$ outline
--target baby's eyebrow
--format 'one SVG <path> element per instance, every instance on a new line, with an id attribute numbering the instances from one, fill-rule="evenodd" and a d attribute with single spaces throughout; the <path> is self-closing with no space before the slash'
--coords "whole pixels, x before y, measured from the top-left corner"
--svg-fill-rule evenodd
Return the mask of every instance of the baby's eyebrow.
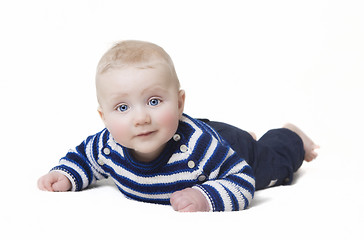
<path id="1" fill-rule="evenodd" d="M 115 100 L 124 99 L 128 97 L 130 95 L 127 93 L 117 93 L 113 94 L 109 95 L 109 96 L 111 100 Z"/>
<path id="2" fill-rule="evenodd" d="M 145 88 L 142 92 L 142 94 L 144 94 L 152 92 L 165 92 L 169 91 L 165 88 L 158 86 L 151 86 L 153 87 Z"/>

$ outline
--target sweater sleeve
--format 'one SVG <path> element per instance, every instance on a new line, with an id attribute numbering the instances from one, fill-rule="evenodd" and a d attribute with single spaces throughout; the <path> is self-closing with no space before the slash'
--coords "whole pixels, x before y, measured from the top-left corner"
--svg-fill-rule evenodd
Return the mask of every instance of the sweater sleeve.
<path id="1" fill-rule="evenodd" d="M 99 152 L 102 147 L 103 143 L 107 137 L 107 132 L 104 128 L 104 130 L 94 135 L 89 137 L 73 150 L 69 150 L 65 157 L 61 158 L 58 166 L 51 169 L 51 171 L 55 171 L 60 172 L 66 176 L 70 181 L 72 185 L 72 191 L 79 191 L 85 188 L 97 180 L 104 179 L 108 176 L 97 163 Z"/>
<path id="2" fill-rule="evenodd" d="M 200 190 L 209 202 L 211 211 L 236 211 L 245 209 L 248 207 L 254 196 L 255 188 L 255 181 L 252 169 L 245 160 L 238 157 L 236 153 L 233 153 L 229 156 L 228 156 L 218 169 L 210 174 L 209 180 L 200 185 L 193 186 L 193 188 Z"/>

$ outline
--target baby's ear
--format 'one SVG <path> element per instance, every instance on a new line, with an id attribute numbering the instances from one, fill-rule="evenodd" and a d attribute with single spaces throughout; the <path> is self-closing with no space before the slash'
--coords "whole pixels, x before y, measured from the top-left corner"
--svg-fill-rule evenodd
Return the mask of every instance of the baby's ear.
<path id="1" fill-rule="evenodd" d="M 179 90 L 178 99 L 178 109 L 180 117 L 182 116 L 184 108 L 185 98 L 185 91 L 183 90 Z"/>
<path id="2" fill-rule="evenodd" d="M 97 110 L 100 116 L 104 123 L 105 123 L 105 120 L 103 111 L 100 105 Z"/>

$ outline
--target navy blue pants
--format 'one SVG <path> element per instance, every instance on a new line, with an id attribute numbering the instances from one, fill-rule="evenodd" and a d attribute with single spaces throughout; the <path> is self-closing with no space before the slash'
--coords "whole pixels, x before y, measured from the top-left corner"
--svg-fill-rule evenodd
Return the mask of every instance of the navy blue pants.
<path id="1" fill-rule="evenodd" d="M 299 169 L 303 162 L 305 153 L 304 151 L 302 139 L 294 132 L 288 129 L 283 128 L 270 130 L 257 141 L 247 132 L 236 127 L 224 123 L 211 121 L 204 119 L 199 119 L 206 123 L 219 133 L 222 138 L 228 142 L 236 153 L 241 157 L 246 160 L 253 169 L 255 175 L 256 187 L 257 190 L 274 186 L 291 184 L 293 177 L 293 173 Z"/>

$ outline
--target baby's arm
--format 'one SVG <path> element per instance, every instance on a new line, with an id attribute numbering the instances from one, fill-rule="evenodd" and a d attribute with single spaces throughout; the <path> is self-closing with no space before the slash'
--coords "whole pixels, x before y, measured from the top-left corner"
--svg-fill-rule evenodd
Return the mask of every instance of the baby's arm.
<path id="1" fill-rule="evenodd" d="M 174 209 L 178 211 L 233 211 L 246 209 L 250 203 L 254 195 L 255 187 L 255 182 L 252 169 L 246 162 L 245 160 L 241 159 L 234 153 L 224 161 L 216 171 L 212 172 L 208 178 L 211 179 L 199 185 L 197 185 L 172 194 L 171 199 L 171 204 Z"/>
<path id="2" fill-rule="evenodd" d="M 180 191 L 174 192 L 171 196 L 170 201 L 172 206 L 174 210 L 181 212 L 189 212 L 206 211 L 210 211 L 210 207 L 208 202 L 206 198 L 204 196 L 199 190 L 191 188 L 187 188 Z"/>
<path id="3" fill-rule="evenodd" d="M 235 172 L 233 167 L 229 171 L 224 173 L 216 179 L 208 181 L 201 185 L 197 185 L 191 188 L 187 188 L 176 192 L 171 195 L 170 202 L 174 210 L 182 212 L 213 211 L 224 211 L 241 210 L 247 208 L 253 197 L 255 189 L 255 182 L 252 176 L 252 169 L 245 161 L 241 161 L 240 166 L 234 169 L 238 172 Z"/>
<path id="4" fill-rule="evenodd" d="M 88 186 L 97 180 L 109 177 L 97 163 L 101 149 L 102 150 L 105 143 L 100 141 L 106 133 L 105 129 L 102 131 L 89 137 L 73 150 L 70 150 L 60 161 L 58 166 L 52 168 L 51 172 L 42 177 L 38 181 L 38 186 L 41 190 L 52 191 L 80 191 Z M 105 137 L 105 142 L 108 140 Z"/>
<path id="5" fill-rule="evenodd" d="M 58 192 L 62 192 L 71 190 L 72 185 L 68 178 L 64 175 L 58 172 L 54 171 L 51 172 L 41 177 L 38 181 L 38 185 L 39 189 L 45 191 Z"/>

